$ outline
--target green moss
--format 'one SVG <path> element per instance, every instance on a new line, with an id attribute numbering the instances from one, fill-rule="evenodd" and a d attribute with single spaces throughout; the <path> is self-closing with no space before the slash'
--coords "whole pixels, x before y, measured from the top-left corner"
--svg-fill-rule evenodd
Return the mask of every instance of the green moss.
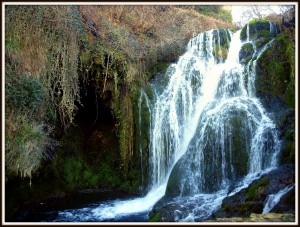
<path id="1" fill-rule="evenodd" d="M 218 60 L 222 59 L 223 61 L 226 60 L 228 53 L 228 49 L 225 47 L 221 46 L 217 44 L 216 46 L 215 44 L 215 49 L 213 50 L 213 54 Z"/>
<path id="2" fill-rule="evenodd" d="M 293 141 L 288 141 L 281 150 L 281 163 L 295 163 L 295 142 Z"/>
<path id="3" fill-rule="evenodd" d="M 247 174 L 248 162 L 249 158 L 248 153 L 249 148 L 247 144 L 249 143 L 246 136 L 249 132 L 250 133 L 248 128 L 243 123 L 243 119 L 245 119 L 244 113 L 240 112 L 242 113 L 236 114 L 232 114 L 232 116 L 229 120 L 229 124 L 231 129 L 232 129 L 232 134 L 236 136 L 232 137 L 229 138 L 231 144 L 232 154 L 234 158 L 232 161 L 234 163 L 232 163 L 235 169 L 235 173 L 237 177 L 242 177 L 246 175 Z"/>
<path id="4" fill-rule="evenodd" d="M 290 61 L 291 57 L 289 55 L 294 56 L 294 53 L 290 49 L 291 44 L 288 39 L 284 34 L 280 34 L 274 41 L 272 46 L 265 51 L 257 61 L 257 73 L 258 77 L 256 81 L 256 87 L 258 96 L 264 97 L 267 94 L 279 98 L 284 101 L 286 100 L 289 106 L 293 106 L 294 98 L 294 65 L 293 61 Z M 289 50 L 287 55 L 287 49 Z"/>
<path id="5" fill-rule="evenodd" d="M 255 206 L 254 204 L 239 204 L 236 209 L 237 209 L 238 214 L 240 215 L 244 215 L 248 213 L 252 213 Z"/>
<path id="6" fill-rule="evenodd" d="M 245 60 L 245 65 L 247 65 L 250 61 L 250 60 L 253 58 L 249 57 Z"/>
<path id="7" fill-rule="evenodd" d="M 249 23 L 249 25 L 253 25 L 257 23 L 268 23 L 268 21 L 266 19 L 262 18 L 261 19 L 257 18 L 256 19 L 252 19 Z"/>
<path id="8" fill-rule="evenodd" d="M 215 58 L 216 58 L 218 62 L 222 60 L 225 61 L 227 57 L 228 53 L 229 43 L 230 39 L 230 35 L 228 31 L 228 30 L 223 29 L 213 30 L 214 41 L 215 40 L 213 51 L 213 54 Z"/>
<path id="9" fill-rule="evenodd" d="M 162 216 L 160 212 L 157 213 L 152 217 L 147 221 L 149 222 L 161 222 L 162 220 Z"/>
<path id="10" fill-rule="evenodd" d="M 230 213 L 232 211 L 232 207 L 230 206 L 225 202 L 223 202 L 221 206 L 221 211 L 226 213 Z"/>
<path id="11" fill-rule="evenodd" d="M 7 39 L 5 41 L 5 47 L 6 51 L 14 51 L 18 50 L 21 46 L 21 45 L 17 40 Z"/>
<path id="12" fill-rule="evenodd" d="M 271 35 L 269 32 L 270 25 L 268 21 L 264 19 L 253 19 L 248 23 L 249 25 L 249 39 L 252 40 L 261 39 L 259 43 L 256 43 L 260 46 L 264 45 L 262 44 L 265 43 L 266 43 L 269 38 L 265 39 L 263 38 L 270 37 Z M 243 42 L 244 41 L 247 39 L 247 23 L 242 29 L 240 36 L 240 38 Z"/>
<path id="13" fill-rule="evenodd" d="M 247 64 L 252 58 L 254 51 L 253 45 L 250 43 L 245 43 L 242 47 L 239 53 L 239 59 L 241 64 Z"/>
<path id="14" fill-rule="evenodd" d="M 270 34 L 269 30 L 261 30 L 259 31 L 258 31 L 255 38 L 256 38 L 255 44 L 258 50 L 262 48 L 265 44 L 269 42 L 272 38 L 271 34 Z"/>
<path id="15" fill-rule="evenodd" d="M 286 45 L 286 49 L 285 53 L 287 57 L 287 59 L 290 65 L 290 70 L 289 79 L 290 81 L 287 88 L 285 95 L 286 98 L 285 99 L 288 106 L 294 109 L 295 107 L 295 50 L 292 45 L 292 43 L 287 40 L 289 40 L 288 37 L 284 37 L 283 39 L 283 43 L 284 41 Z M 279 39 L 281 37 L 280 35 Z"/>
<path id="16" fill-rule="evenodd" d="M 250 187 L 246 193 L 245 197 L 245 201 L 253 201 L 257 196 L 259 192 L 258 193 L 259 188 L 267 186 L 269 184 L 269 180 L 264 178 L 261 179 L 255 184 Z"/>
<path id="17" fill-rule="evenodd" d="M 241 41 L 245 41 L 247 38 L 247 26 L 244 26 L 241 31 L 240 35 L 240 39 Z"/>
<path id="18" fill-rule="evenodd" d="M 145 91 L 149 99 L 149 100 L 153 100 L 154 96 L 152 88 L 150 86 L 146 86 Z"/>
<path id="19" fill-rule="evenodd" d="M 149 68 L 147 72 L 146 71 L 147 76 L 149 79 L 154 77 L 156 75 L 161 72 L 165 72 L 165 71 L 168 67 L 171 64 L 168 62 L 161 61 Z"/>
<path id="20" fill-rule="evenodd" d="M 256 38 L 266 37 L 270 36 L 269 30 L 259 30 L 256 35 L 258 37 Z"/>

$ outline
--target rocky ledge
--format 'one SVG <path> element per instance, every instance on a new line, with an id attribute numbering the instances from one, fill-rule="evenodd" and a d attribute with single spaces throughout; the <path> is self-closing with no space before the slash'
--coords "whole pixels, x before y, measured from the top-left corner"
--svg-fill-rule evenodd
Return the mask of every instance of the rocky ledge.
<path id="1" fill-rule="evenodd" d="M 247 218 L 236 217 L 228 218 L 217 218 L 214 220 L 209 220 L 206 222 L 295 222 L 295 214 L 287 213 L 282 214 L 276 213 L 258 214 L 253 213 Z"/>

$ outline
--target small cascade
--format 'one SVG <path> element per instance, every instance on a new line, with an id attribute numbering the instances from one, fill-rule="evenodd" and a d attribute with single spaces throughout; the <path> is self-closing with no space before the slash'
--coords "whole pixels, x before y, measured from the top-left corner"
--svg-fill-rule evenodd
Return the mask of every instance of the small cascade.
<path id="1" fill-rule="evenodd" d="M 247 23 L 246 28 L 247 40 L 245 41 L 249 42 L 250 40 L 250 34 L 249 23 Z"/>
<path id="2" fill-rule="evenodd" d="M 257 49 L 255 45 L 251 42 L 254 47 L 254 52 L 253 56 L 256 56 L 250 60 L 246 66 L 246 67 L 248 78 L 247 88 L 249 96 L 251 97 L 255 97 L 255 87 L 256 69 L 257 61 L 268 47 L 272 44 L 273 40 L 272 40 L 266 44 L 261 50 L 257 51 Z"/>
<path id="3" fill-rule="evenodd" d="M 288 193 L 289 191 L 295 187 L 294 183 L 281 190 L 278 193 L 269 195 L 268 196 L 266 200 L 264 208 L 262 213 L 265 214 L 270 212 L 276 204 L 280 201 L 281 197 Z"/>
<path id="4" fill-rule="evenodd" d="M 142 182 L 142 186 L 143 188 L 145 184 L 144 179 L 144 167 L 143 163 L 144 163 L 143 159 L 144 155 L 143 148 L 142 125 L 142 113 L 146 111 L 142 110 L 142 104 L 145 103 L 147 108 L 147 111 L 149 111 L 149 115 L 151 116 L 151 104 L 148 96 L 144 90 L 145 89 L 141 89 L 140 94 L 139 100 L 138 101 L 139 119 L 139 135 L 138 133 L 140 143 L 139 144 L 140 160 L 141 164 Z M 151 119 L 149 123 L 150 125 L 149 127 L 151 128 Z M 145 120 L 144 118 L 143 120 Z"/>

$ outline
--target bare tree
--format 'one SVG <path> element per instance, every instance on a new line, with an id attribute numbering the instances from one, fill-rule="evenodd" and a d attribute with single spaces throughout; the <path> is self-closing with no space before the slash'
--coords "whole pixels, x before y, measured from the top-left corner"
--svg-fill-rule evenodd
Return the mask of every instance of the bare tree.
<path id="1" fill-rule="evenodd" d="M 253 19 L 258 18 L 260 19 L 270 14 L 281 15 L 286 14 L 286 12 L 287 12 L 295 7 L 294 5 L 282 5 L 278 6 L 278 9 L 280 10 L 274 10 L 273 6 L 269 5 L 249 5 L 246 10 L 244 10 L 242 14 L 242 18 L 240 24 L 243 25 L 249 21 Z"/>

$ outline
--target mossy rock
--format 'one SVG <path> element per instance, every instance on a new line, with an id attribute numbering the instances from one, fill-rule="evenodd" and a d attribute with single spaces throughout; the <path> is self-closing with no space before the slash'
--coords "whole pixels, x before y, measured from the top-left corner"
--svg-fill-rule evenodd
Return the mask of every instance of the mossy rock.
<path id="1" fill-rule="evenodd" d="M 264 19 L 254 19 L 249 22 L 249 40 L 253 40 L 253 39 L 257 38 L 257 36 L 258 32 L 262 30 L 269 31 L 270 31 L 270 22 Z M 240 37 L 241 41 L 246 41 L 247 39 L 247 25 L 248 27 L 247 23 L 243 28 L 241 32 Z"/>
<path id="2" fill-rule="evenodd" d="M 215 58 L 217 62 L 224 62 L 227 58 L 229 47 L 229 46 L 231 39 L 229 31 L 226 29 L 219 29 L 213 31 L 214 43 L 213 55 Z"/>
<path id="3" fill-rule="evenodd" d="M 287 141 L 283 146 L 281 150 L 281 155 L 280 162 L 283 163 L 295 163 L 295 141 Z"/>
<path id="4" fill-rule="evenodd" d="M 162 220 L 162 215 L 159 211 L 155 214 L 150 214 L 152 213 L 149 214 L 150 218 L 149 218 L 148 222 L 161 222 Z"/>
<path id="5" fill-rule="evenodd" d="M 267 173 L 262 175 L 259 179 L 253 181 L 248 187 L 241 190 L 235 194 L 231 196 L 226 197 L 222 202 L 221 208 L 211 215 L 214 217 L 228 218 L 229 217 L 248 217 L 252 213 L 256 213 L 261 214 L 265 205 L 266 199 L 269 195 L 278 193 L 281 190 L 287 187 L 287 185 L 292 185 L 295 181 L 295 165 L 283 165 Z M 281 204 L 278 208 L 278 212 L 286 212 L 293 211 L 295 207 L 295 204 L 292 200 L 295 192 L 291 193 L 286 197 L 286 201 Z M 231 185 L 232 191 L 238 183 Z"/>
<path id="6" fill-rule="evenodd" d="M 240 37 L 241 41 L 245 42 L 247 39 L 247 28 L 249 28 L 249 41 L 253 41 L 256 47 L 257 51 L 259 50 L 267 43 L 273 38 L 277 36 L 279 32 L 279 28 L 278 25 L 268 21 L 264 19 L 254 19 L 244 26 L 242 30 L 241 29 Z"/>
<path id="7" fill-rule="evenodd" d="M 250 61 L 253 56 L 254 50 L 253 45 L 250 43 L 245 43 L 242 47 L 239 53 L 239 60 L 241 64 L 246 64 Z"/>
<path id="8" fill-rule="evenodd" d="M 252 201 L 256 199 L 260 194 L 263 190 L 263 188 L 267 186 L 269 184 L 269 180 L 264 178 L 260 179 L 256 184 L 251 185 L 251 187 L 247 190 L 245 198 L 245 201 Z"/>
<path id="9" fill-rule="evenodd" d="M 292 45 L 280 34 L 274 41 L 273 45 L 265 51 L 257 61 L 257 77 L 255 83 L 257 96 L 265 99 L 266 95 L 270 95 L 279 98 L 284 102 L 286 98 L 286 91 L 291 81 L 292 66 L 288 60 L 289 56 L 287 55 L 286 51 L 289 45 Z M 288 93 L 288 97 L 293 96 L 294 93 L 292 84 L 290 86 L 290 90 Z M 289 104 L 293 103 L 289 100 Z"/>
<path id="10" fill-rule="evenodd" d="M 214 118 L 206 124 L 203 140 L 199 140 L 197 136 L 193 138 L 187 151 L 175 165 L 170 175 L 166 191 L 166 196 L 177 196 L 182 195 L 186 196 L 201 192 L 202 193 L 209 193 L 220 190 L 222 186 L 223 179 L 231 180 L 235 181 L 246 175 L 248 172 L 249 152 L 251 143 L 250 139 L 247 135 L 251 134 L 249 126 L 250 125 L 243 120 L 247 117 L 245 112 L 235 109 L 229 109 L 225 116 L 230 116 L 222 126 L 224 131 L 224 140 L 217 140 L 221 137 L 220 134 L 221 129 L 217 127 L 213 127 Z M 223 171 L 222 171 L 222 158 L 226 159 L 225 164 Z M 201 120 L 197 130 L 203 130 Z M 205 140 L 205 145 L 202 144 Z M 255 127 L 254 123 L 252 127 Z M 230 135 L 236 135 L 233 137 Z"/>

